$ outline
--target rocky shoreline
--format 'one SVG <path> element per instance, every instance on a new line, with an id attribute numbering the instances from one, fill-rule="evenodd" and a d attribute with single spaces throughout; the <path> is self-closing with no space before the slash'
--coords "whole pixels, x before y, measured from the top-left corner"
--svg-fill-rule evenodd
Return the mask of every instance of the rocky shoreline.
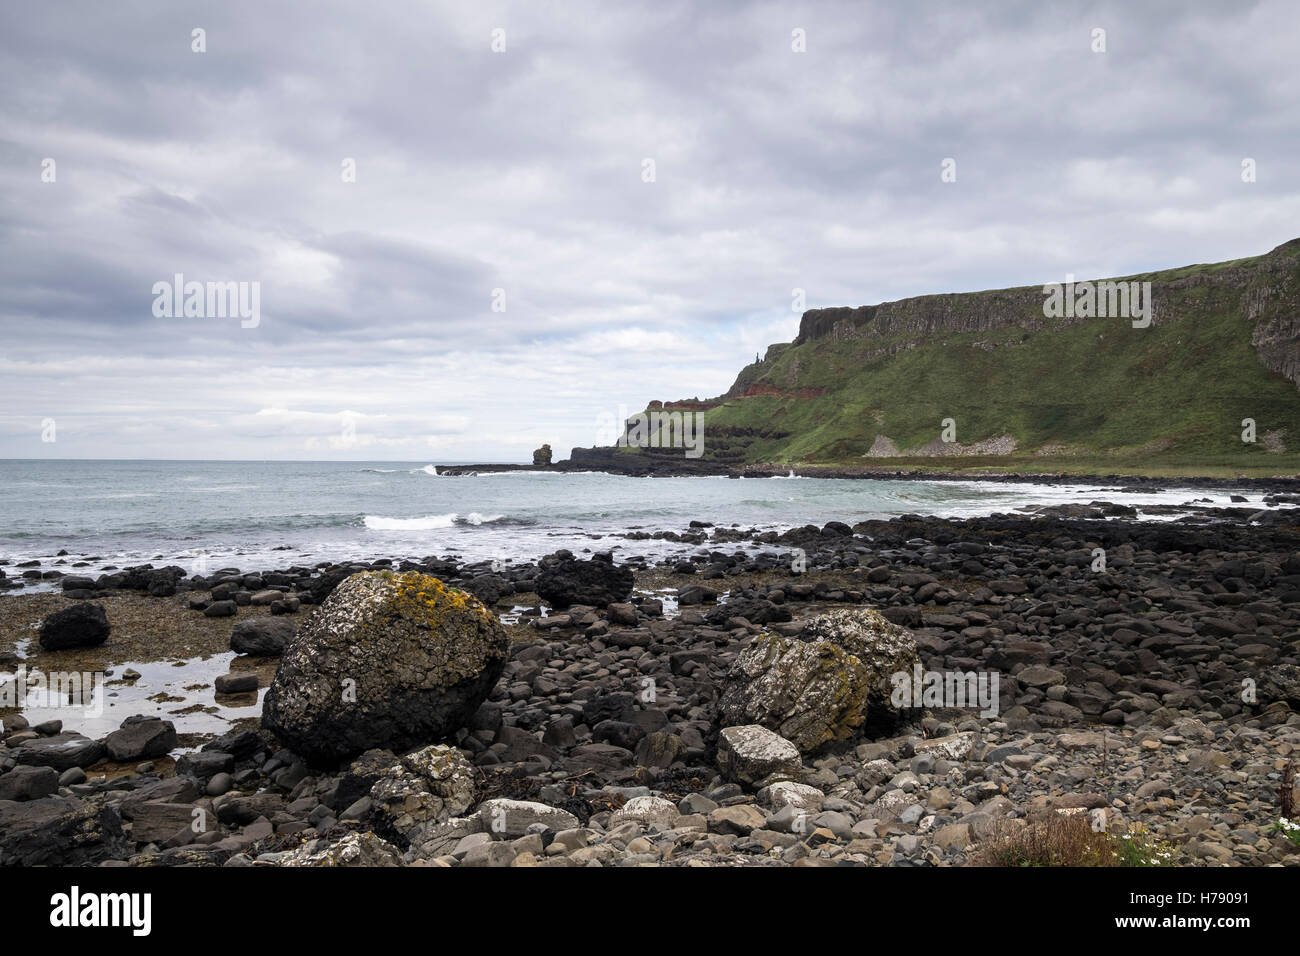
<path id="1" fill-rule="evenodd" d="M 1241 866 L 1298 865 L 1300 848 L 1276 830 L 1300 745 L 1300 520 L 1286 507 L 1247 516 L 1218 508 L 1170 522 L 1132 522 L 1121 499 L 964 520 L 904 517 L 763 533 L 699 521 L 674 536 L 693 550 L 656 564 L 558 552 L 534 563 L 498 566 L 435 557 L 190 577 L 178 568 L 142 568 L 60 578 L 62 593 L 0 595 L 0 669 L 113 670 L 126 661 L 229 660 L 229 672 L 202 677 L 214 712 L 255 713 L 268 685 L 280 681 L 273 725 L 244 716 L 220 734 L 186 732 L 175 702 L 156 701 L 99 735 L 15 706 L 0 707 L 0 865 L 252 865 L 591 866 L 969 865 L 995 861 L 991 851 L 1050 818 L 1087 817 L 1095 830 L 1145 842 L 1151 862 Z M 432 635 L 465 621 L 451 647 L 483 640 L 482 657 L 456 671 L 466 713 L 420 711 L 422 697 L 354 722 L 284 695 L 334 664 L 302 656 L 335 640 L 359 648 L 356 587 L 371 580 L 395 602 L 414 581 L 424 605 L 400 611 Z M 910 673 L 982 678 L 998 697 L 994 709 L 945 696 L 903 707 L 890 698 L 892 676 Z M 424 740 L 386 733 L 380 721 L 396 714 L 429 720 Z M 284 745 L 299 726 L 329 726 L 319 743 L 351 742 L 342 750 Z M 398 666 L 373 693 L 391 695 L 404 679 Z M 408 650 L 390 645 L 382 653 L 401 663 Z"/>
<path id="2" fill-rule="evenodd" d="M 1056 471 L 1016 472 L 972 468 L 959 471 L 944 471 L 893 467 L 885 465 L 788 465 L 756 464 L 739 466 L 684 458 L 679 453 L 633 454 L 606 449 L 591 449 L 586 457 L 576 457 L 548 464 L 506 464 L 500 463 L 435 465 L 440 477 L 465 477 L 479 474 L 518 471 L 582 472 L 595 471 L 631 477 L 697 477 L 764 478 L 787 476 L 839 479 L 907 481 L 982 481 L 1011 484 L 1116 486 L 1105 490 L 1113 494 L 1133 490 L 1147 492 L 1172 487 L 1192 489 L 1234 488 L 1260 493 L 1292 496 L 1289 500 L 1300 501 L 1300 475 L 1280 475 L 1272 477 L 1230 477 L 1196 476 L 1162 477 L 1127 473 L 1077 474 Z"/>

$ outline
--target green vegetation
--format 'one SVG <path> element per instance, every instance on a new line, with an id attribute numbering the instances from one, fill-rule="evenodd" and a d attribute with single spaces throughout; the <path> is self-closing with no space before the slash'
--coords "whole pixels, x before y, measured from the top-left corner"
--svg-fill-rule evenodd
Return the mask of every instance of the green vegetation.
<path id="1" fill-rule="evenodd" d="M 1125 278 L 1152 282 L 1159 311 L 1148 328 L 1134 328 L 1128 319 L 1113 317 L 1066 321 L 1043 318 L 1041 288 L 936 296 L 891 304 L 886 334 L 875 315 L 847 320 L 835 334 L 805 335 L 799 343 L 771 349 L 764 361 L 745 367 L 733 388 L 705 413 L 705 457 L 730 464 L 829 464 L 901 469 L 1184 475 L 1270 475 L 1300 472 L 1300 387 L 1267 364 L 1251 338 L 1269 320 L 1285 331 L 1300 297 L 1300 244 L 1292 242 L 1267 255 Z M 955 421 L 955 441 L 963 446 L 1011 435 L 1015 452 L 963 457 L 933 455 L 945 418 Z M 878 436 L 886 436 L 901 453 L 896 457 L 865 457 Z M 1242 442 L 1243 418 L 1255 421 L 1256 442 Z M 1296 342 L 1284 340 L 1278 348 L 1295 352 Z"/>
<path id="2" fill-rule="evenodd" d="M 1285 836 L 1287 840 L 1300 847 L 1300 823 L 1293 822 L 1285 818 L 1281 818 L 1267 828 L 1267 832 L 1280 833 Z"/>

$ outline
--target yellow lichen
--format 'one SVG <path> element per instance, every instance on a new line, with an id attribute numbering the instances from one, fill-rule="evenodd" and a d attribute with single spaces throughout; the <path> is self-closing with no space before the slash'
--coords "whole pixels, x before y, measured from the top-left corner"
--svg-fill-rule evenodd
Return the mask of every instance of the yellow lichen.
<path id="1" fill-rule="evenodd" d="M 455 588 L 448 588 L 440 579 L 410 570 L 399 575 L 384 571 L 386 580 L 395 585 L 397 606 L 415 618 L 424 622 L 432 628 L 436 628 L 451 614 L 470 612 L 475 613 L 486 621 L 492 621 L 491 612 L 474 596 Z"/>

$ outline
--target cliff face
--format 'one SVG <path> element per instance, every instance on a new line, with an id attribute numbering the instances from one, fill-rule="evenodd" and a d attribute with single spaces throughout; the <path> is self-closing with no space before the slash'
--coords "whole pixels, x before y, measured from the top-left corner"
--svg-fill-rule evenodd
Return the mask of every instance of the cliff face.
<path id="1" fill-rule="evenodd" d="M 1098 293 L 1090 305 L 1049 316 L 1043 286 L 918 297 L 866 306 L 816 309 L 805 312 L 795 341 L 771 346 L 762 360 L 743 369 L 727 393 L 703 404 L 716 453 L 729 463 L 816 461 L 923 455 L 1143 455 L 1168 459 L 1209 456 L 1228 465 L 1241 459 L 1300 448 L 1300 242 L 1298 238 L 1262 256 L 1093 282 Z M 1121 283 L 1150 298 L 1149 323 L 1130 311 L 1118 316 L 1101 283 Z M 1260 442 L 1241 442 L 1242 419 L 1255 420 Z"/>
<path id="2" fill-rule="evenodd" d="M 1154 321 L 1179 322 L 1198 317 L 1207 296 L 1223 307 L 1237 310 L 1251 326 L 1251 341 L 1264 367 L 1283 375 L 1300 387 L 1300 238 L 1252 259 L 1103 281 L 1147 280 L 1152 282 Z M 1097 321 L 1097 317 L 1045 317 L 1043 287 L 1033 286 L 975 293 L 931 295 L 854 308 L 840 307 L 809 310 L 802 315 L 799 333 L 791 345 L 795 347 L 827 339 L 888 341 L 903 338 L 911 348 L 944 334 L 975 333 L 1014 328 L 1028 333 Z"/>
<path id="3" fill-rule="evenodd" d="M 1265 366 L 1300 385 L 1300 270 L 1296 267 L 1300 258 L 1300 238 L 1284 244 L 1262 259 L 1245 289 L 1243 304 L 1246 318 L 1252 325 L 1252 342 Z"/>

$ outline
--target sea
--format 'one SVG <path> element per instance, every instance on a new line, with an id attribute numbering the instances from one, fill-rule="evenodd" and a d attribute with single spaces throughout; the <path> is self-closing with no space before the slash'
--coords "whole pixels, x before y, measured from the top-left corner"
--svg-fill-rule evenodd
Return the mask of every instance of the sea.
<path id="1" fill-rule="evenodd" d="M 449 476 L 427 462 L 379 462 L 0 460 L 0 558 L 13 563 L 35 559 L 64 566 L 86 561 L 85 573 L 143 563 L 178 565 L 195 574 L 232 566 L 248 572 L 347 560 L 451 556 L 463 561 L 531 561 L 562 548 L 654 557 L 700 547 L 662 540 L 629 540 L 625 532 L 684 531 L 692 520 L 759 531 L 914 514 L 965 517 L 1098 499 L 1133 505 L 1182 505 L 1194 501 L 1251 512 L 1261 509 L 1261 492 L 1176 487 L 1119 495 L 1114 487 L 1023 483 L 813 478 L 793 475 L 755 478 L 697 477 L 651 478 L 525 470 Z M 1230 494 L 1244 494 L 1245 503 L 1231 503 Z"/>

